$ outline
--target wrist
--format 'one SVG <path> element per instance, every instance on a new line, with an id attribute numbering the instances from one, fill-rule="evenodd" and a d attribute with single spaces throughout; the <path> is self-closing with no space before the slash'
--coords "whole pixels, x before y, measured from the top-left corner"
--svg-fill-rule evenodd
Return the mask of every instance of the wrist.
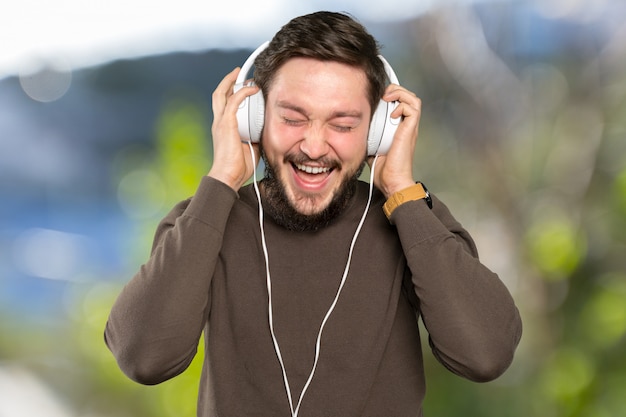
<path id="1" fill-rule="evenodd" d="M 237 192 L 241 186 L 241 182 L 237 180 L 230 175 L 218 172 L 219 171 L 210 170 L 207 176 L 215 179 L 223 183 L 228 186 L 232 189 Z"/>
<path id="2" fill-rule="evenodd" d="M 419 181 L 410 186 L 402 189 L 392 194 L 387 200 L 383 206 L 383 210 L 388 219 L 390 218 L 394 210 L 399 206 L 409 201 L 414 201 L 422 199 L 428 204 L 429 208 L 432 208 L 432 201 L 427 188 Z"/>
<path id="3" fill-rule="evenodd" d="M 384 193 L 387 199 L 391 198 L 394 194 L 399 193 L 414 186 L 416 182 L 411 179 L 412 180 L 396 184 L 395 185 L 391 187 L 387 187 Z"/>

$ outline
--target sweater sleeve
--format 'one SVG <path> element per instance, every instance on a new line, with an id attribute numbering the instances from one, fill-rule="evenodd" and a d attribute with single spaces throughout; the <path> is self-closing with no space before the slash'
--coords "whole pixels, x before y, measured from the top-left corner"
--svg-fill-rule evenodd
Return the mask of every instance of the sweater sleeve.
<path id="1" fill-rule="evenodd" d="M 412 201 L 401 205 L 393 213 L 391 220 L 396 226 L 412 277 L 413 287 L 418 298 L 423 321 L 429 334 L 430 345 L 436 358 L 449 370 L 470 380 L 481 382 L 492 380 L 501 375 L 511 363 L 522 332 L 522 325 L 520 315 L 508 290 L 496 274 L 480 263 L 474 241 L 465 229 L 456 221 L 442 202 L 433 196 L 433 210 L 429 209 L 424 201 Z"/>
<path id="2" fill-rule="evenodd" d="M 178 204 L 158 225 L 150 257 L 123 289 L 112 307 L 104 332 L 105 342 L 116 358 L 122 371 L 135 381 L 145 384 L 156 384 L 178 375 L 186 369 L 195 355 L 201 334 L 209 313 L 211 281 L 221 246 L 223 234 L 231 208 L 238 197 L 236 192 L 218 181 L 204 176 L 194 197 Z"/>

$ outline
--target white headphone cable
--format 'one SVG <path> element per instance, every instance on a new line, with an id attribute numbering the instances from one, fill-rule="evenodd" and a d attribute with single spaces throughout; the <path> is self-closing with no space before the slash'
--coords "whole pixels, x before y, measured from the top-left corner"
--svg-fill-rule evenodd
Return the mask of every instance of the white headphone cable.
<path id="1" fill-rule="evenodd" d="M 378 156 L 377 154 L 372 163 L 370 175 L 369 193 L 367 203 L 352 240 L 346 265 L 340 284 L 335 297 L 320 326 L 316 342 L 314 363 L 309 376 L 305 384 L 299 397 L 298 403 L 294 410 L 292 397 L 285 366 L 274 330 L 273 321 L 272 292 L 271 279 L 269 268 L 269 259 L 264 230 L 263 221 L 263 211 L 259 189 L 255 169 L 253 173 L 253 184 L 258 201 L 259 215 L 259 222 L 263 251 L 265 259 L 266 279 L 268 294 L 268 316 L 270 331 L 277 356 L 281 367 L 285 388 L 288 398 L 292 417 L 298 417 L 299 410 L 304 396 L 312 380 L 319 360 L 321 349 L 321 338 L 326 323 L 334 310 L 348 275 L 350 267 L 353 252 L 356 241 L 366 218 L 371 202 L 373 191 L 374 177 L 375 167 Z M 254 150 L 251 143 L 248 142 L 252 158 L 253 166 L 256 167 L 256 162 Z"/>
<path id="2" fill-rule="evenodd" d="M 270 330 L 275 351 L 279 360 L 282 372 L 284 383 L 288 398 L 292 417 L 296 417 L 297 414 L 294 415 L 292 398 L 286 370 L 274 330 L 273 323 L 272 290 L 269 266 L 269 259 L 265 236 L 264 229 L 264 215 L 256 173 L 256 161 L 254 149 L 250 141 L 248 143 L 252 159 L 253 169 L 253 184 L 258 203 L 258 214 L 260 231 L 265 262 L 266 278 L 266 282 L 268 294 L 268 318 Z"/>

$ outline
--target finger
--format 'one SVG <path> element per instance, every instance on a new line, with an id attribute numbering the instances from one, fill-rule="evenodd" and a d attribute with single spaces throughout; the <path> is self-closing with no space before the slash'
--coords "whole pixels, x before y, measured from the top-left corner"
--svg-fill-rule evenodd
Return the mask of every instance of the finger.
<path id="1" fill-rule="evenodd" d="M 228 96 L 227 99 L 225 111 L 227 112 L 231 111 L 236 112 L 236 110 L 247 97 L 252 95 L 259 91 L 259 87 L 255 85 L 244 85 L 237 91 Z"/>
<path id="2" fill-rule="evenodd" d="M 233 90 L 235 82 L 241 68 L 237 67 L 224 77 L 218 85 L 214 91 L 212 97 L 212 106 L 213 112 L 216 117 L 220 116 L 223 112 L 225 108 L 228 97 L 233 94 Z"/>
<path id="3" fill-rule="evenodd" d="M 412 105 L 419 105 L 420 100 L 415 93 L 405 88 L 394 84 L 392 84 L 387 87 L 383 96 L 384 101 L 399 101 L 404 103 L 408 103 Z"/>
<path id="4" fill-rule="evenodd" d="M 405 119 L 412 119 L 418 122 L 421 116 L 421 99 L 417 98 L 409 103 L 401 101 L 400 100 L 398 105 L 391 114 L 391 117 L 395 118 L 402 117 Z"/>

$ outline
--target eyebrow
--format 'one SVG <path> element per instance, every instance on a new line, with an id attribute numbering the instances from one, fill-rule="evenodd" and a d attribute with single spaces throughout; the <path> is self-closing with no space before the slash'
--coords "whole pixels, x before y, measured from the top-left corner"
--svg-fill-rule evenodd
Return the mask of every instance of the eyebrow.
<path id="1" fill-rule="evenodd" d="M 285 101 L 283 100 L 282 100 L 277 102 L 277 107 L 285 109 L 292 110 L 301 114 L 308 117 L 308 113 L 301 107 Z"/>
<path id="2" fill-rule="evenodd" d="M 347 117 L 348 118 L 354 118 L 361 119 L 363 116 L 362 112 L 356 110 L 352 111 L 336 111 L 332 113 L 330 119 Z M 292 110 L 301 114 L 304 116 L 308 117 L 309 113 L 307 112 L 301 107 L 286 101 L 282 100 L 277 102 L 277 107 L 285 109 Z"/>

